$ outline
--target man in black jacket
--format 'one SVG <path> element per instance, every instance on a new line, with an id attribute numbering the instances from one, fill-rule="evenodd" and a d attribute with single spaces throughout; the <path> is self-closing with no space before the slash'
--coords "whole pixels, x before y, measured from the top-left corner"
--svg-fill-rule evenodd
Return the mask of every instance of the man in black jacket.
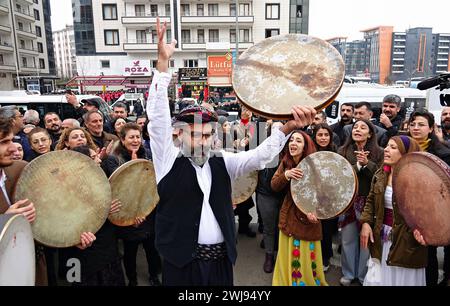
<path id="1" fill-rule="evenodd" d="M 387 146 L 386 145 L 388 140 L 393 136 L 397 136 L 403 122 L 403 118 L 401 117 L 399 113 L 401 105 L 401 98 L 397 95 L 390 94 L 384 97 L 383 102 L 382 108 L 382 112 L 379 119 L 374 124 L 386 130 L 386 136 L 385 141 L 379 144 L 383 147 Z"/>
<path id="2" fill-rule="evenodd" d="M 330 126 L 332 130 L 339 138 L 340 145 L 344 144 L 346 140 L 346 136 L 344 132 L 344 127 L 347 125 L 351 125 L 353 122 L 354 111 L 354 107 L 352 104 L 348 103 L 343 103 L 340 110 L 341 116 L 341 120 L 338 122 Z"/>

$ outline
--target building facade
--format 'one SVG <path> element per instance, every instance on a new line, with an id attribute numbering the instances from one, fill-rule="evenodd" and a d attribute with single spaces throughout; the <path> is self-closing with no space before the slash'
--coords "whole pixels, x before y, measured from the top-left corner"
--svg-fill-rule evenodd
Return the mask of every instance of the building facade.
<path id="1" fill-rule="evenodd" d="M 50 11 L 49 0 L 0 0 L 0 90 L 26 89 L 47 92 L 51 91 L 53 87 L 52 81 L 55 71 L 52 40 L 51 33 Z"/>
<path id="2" fill-rule="evenodd" d="M 168 24 L 167 41 L 177 40 L 177 50 L 170 64 L 171 73 L 179 73 L 181 69 L 191 69 L 189 73 L 194 79 L 184 78 L 182 83 L 186 86 L 194 86 L 197 93 L 204 85 L 231 87 L 231 76 L 212 76 L 204 80 L 201 69 L 208 68 L 208 57 L 221 56 L 225 59 L 235 55 L 236 45 L 240 53 L 266 37 L 293 32 L 307 31 L 307 27 L 309 4 L 307 0 L 286 0 L 274 2 L 269 0 L 239 0 L 237 8 L 235 0 L 214 0 L 203 2 L 191 0 L 156 0 L 151 2 L 140 0 L 106 1 L 72 0 L 74 15 L 74 26 L 78 76 L 93 75 L 147 75 L 143 70 L 150 71 L 156 67 L 157 51 L 156 16 Z M 296 8 L 293 17 L 291 8 Z M 217 57 L 213 60 L 217 65 Z"/>
<path id="3" fill-rule="evenodd" d="M 68 25 L 65 29 L 53 32 L 53 42 L 54 50 L 57 72 L 57 76 L 62 79 L 67 79 L 71 78 L 77 74 L 76 58 L 75 45 L 75 36 L 74 32 L 73 27 Z"/>

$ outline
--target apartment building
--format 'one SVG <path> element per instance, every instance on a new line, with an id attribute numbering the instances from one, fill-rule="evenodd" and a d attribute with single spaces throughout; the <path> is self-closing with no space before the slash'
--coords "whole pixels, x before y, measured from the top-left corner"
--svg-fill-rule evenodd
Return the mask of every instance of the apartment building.
<path id="1" fill-rule="evenodd" d="M 53 32 L 53 41 L 55 58 L 56 62 L 57 76 L 62 79 L 67 79 L 71 78 L 77 74 L 76 58 L 75 45 L 75 36 L 73 26 L 69 25 L 64 29 Z"/>
<path id="2" fill-rule="evenodd" d="M 172 72 L 183 76 L 183 85 L 213 85 L 231 86 L 230 76 L 220 75 L 205 77 L 208 73 L 208 57 L 223 57 L 223 65 L 230 65 L 236 46 L 240 53 L 267 37 L 294 32 L 307 31 L 309 0 L 257 0 L 238 0 L 238 7 L 235 0 L 209 0 L 205 1 L 183 0 L 158 0 L 146 1 L 140 0 L 106 1 L 72 0 L 73 6 L 78 75 L 100 75 L 149 76 L 156 65 L 157 51 L 156 16 L 168 24 L 167 40 L 177 39 L 177 51 L 169 65 Z"/>
<path id="3" fill-rule="evenodd" d="M 38 90 L 42 92 L 47 92 L 52 90 L 55 70 L 54 65 L 52 40 L 51 36 L 50 7 L 49 0 L 0 0 L 0 90 L 27 89 Z"/>

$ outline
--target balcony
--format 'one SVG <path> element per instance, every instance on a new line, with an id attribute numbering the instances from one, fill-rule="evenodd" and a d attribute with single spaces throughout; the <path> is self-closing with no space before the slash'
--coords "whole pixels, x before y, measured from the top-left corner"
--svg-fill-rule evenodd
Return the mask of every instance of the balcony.
<path id="1" fill-rule="evenodd" d="M 35 17 L 34 16 L 30 14 L 29 10 L 24 9 L 20 9 L 20 10 L 16 8 L 15 11 L 15 15 L 19 18 L 24 19 L 24 20 L 33 22 L 35 21 Z"/>
<path id="2" fill-rule="evenodd" d="M 23 72 L 31 72 L 36 73 L 37 68 L 36 67 L 35 65 L 30 65 L 24 66 L 22 65 L 20 69 Z"/>
<path id="3" fill-rule="evenodd" d="M 236 24 L 236 16 L 181 16 L 181 20 L 183 24 L 192 24 L 199 25 L 197 24 L 206 25 L 217 25 L 221 24 L 225 25 Z M 254 22 L 254 16 L 239 16 L 238 20 L 240 24 L 245 24 L 252 25 Z"/>
<path id="4" fill-rule="evenodd" d="M 0 62 L 0 71 L 14 72 L 16 68 L 14 65 L 7 64 Z"/>
<path id="5" fill-rule="evenodd" d="M 8 26 L 0 25 L 0 32 L 5 32 L 9 33 L 11 32 L 11 28 Z"/>
<path id="6" fill-rule="evenodd" d="M 39 51 L 37 49 L 33 48 L 23 48 L 19 47 L 19 52 L 27 55 L 35 56 L 39 55 Z"/>
<path id="7" fill-rule="evenodd" d="M 141 28 L 147 26 L 147 27 L 151 25 L 156 25 L 156 21 L 157 17 L 155 16 L 148 15 L 144 16 L 128 15 L 129 16 L 123 16 L 121 17 L 122 23 L 125 27 L 132 28 L 132 27 Z M 163 16 L 160 19 L 161 23 L 167 22 L 169 24 L 171 21 L 171 17 L 167 17 Z"/>
<path id="8" fill-rule="evenodd" d="M 36 34 L 31 30 L 26 30 L 22 28 L 22 29 L 17 28 L 17 32 L 18 36 L 22 36 L 23 37 L 33 39 L 37 38 Z"/>
<path id="9" fill-rule="evenodd" d="M 153 51 L 157 51 L 157 43 L 153 43 L 150 41 L 144 41 L 128 40 L 127 42 L 123 43 L 123 47 L 124 51 L 131 52 L 138 52 Z"/>
<path id="10" fill-rule="evenodd" d="M 182 49 L 185 50 L 205 50 L 206 48 L 206 44 L 205 42 L 201 43 L 195 42 L 185 42 L 187 43 L 182 43 Z"/>
<path id="11" fill-rule="evenodd" d="M 4 5 L 0 4 L 0 15 L 8 15 L 9 13 L 9 8 Z"/>
<path id="12" fill-rule="evenodd" d="M 1 42 L 0 45 L 0 51 L 7 52 L 14 52 L 14 50 L 13 46 L 9 43 L 5 42 Z"/>

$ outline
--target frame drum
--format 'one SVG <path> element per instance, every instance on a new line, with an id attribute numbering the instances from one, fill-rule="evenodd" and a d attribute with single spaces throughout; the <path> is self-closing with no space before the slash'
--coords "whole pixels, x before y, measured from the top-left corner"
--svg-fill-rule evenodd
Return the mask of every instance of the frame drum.
<path id="1" fill-rule="evenodd" d="M 232 204 L 234 205 L 241 204 L 252 196 L 256 189 L 258 181 L 258 171 L 253 171 L 240 176 L 236 180 L 232 181 Z"/>
<path id="2" fill-rule="evenodd" d="M 358 189 L 358 180 L 351 164 L 343 157 L 337 153 L 326 151 L 321 151 L 309 155 L 300 162 L 297 167 L 303 171 L 303 178 L 299 180 L 291 180 L 291 192 L 295 205 L 304 213 L 315 213 L 318 219 L 328 219 L 333 218 L 345 212 L 352 204 Z"/>
<path id="3" fill-rule="evenodd" d="M 428 244 L 438 246 L 450 245 L 450 167 L 443 161 L 434 155 L 426 152 L 414 152 L 404 155 L 394 168 L 393 177 L 393 191 L 394 199 L 398 206 L 401 214 L 410 228 L 419 230 Z"/>
<path id="4" fill-rule="evenodd" d="M 120 226 L 125 226 L 134 225 L 136 217 L 146 218 L 153 210 L 159 201 L 155 173 L 153 163 L 147 160 L 141 159 L 132 160 L 122 165 L 113 172 L 109 179 L 111 185 L 112 195 L 112 199 L 118 199 L 123 203 L 120 211 L 109 216 L 109 220 L 114 224 Z"/>
<path id="5" fill-rule="evenodd" d="M 264 117 L 276 119 L 288 119 L 292 117 L 291 111 L 292 107 L 300 104 L 313 107 L 317 110 L 325 109 L 337 96 L 344 82 L 345 66 L 341 55 L 332 45 L 320 39 L 302 34 L 287 34 L 272 37 L 264 40 L 248 49 L 239 57 L 233 70 L 232 79 L 233 87 L 238 97 L 244 105 L 254 112 Z"/>
<path id="6" fill-rule="evenodd" d="M 36 212 L 36 219 L 32 225 L 34 237 L 38 242 L 51 247 L 69 247 L 80 243 L 80 235 L 84 232 L 96 233 L 106 221 L 111 205 L 111 191 L 108 179 L 101 168 L 89 157 L 75 151 L 66 150 L 51 152 L 41 155 L 26 166 L 17 182 L 14 199 L 28 199 L 35 204 Z"/>
<path id="7" fill-rule="evenodd" d="M 30 224 L 23 215 L 11 214 L 0 214 L 0 286 L 35 286 L 35 253 L 33 235 Z"/>

